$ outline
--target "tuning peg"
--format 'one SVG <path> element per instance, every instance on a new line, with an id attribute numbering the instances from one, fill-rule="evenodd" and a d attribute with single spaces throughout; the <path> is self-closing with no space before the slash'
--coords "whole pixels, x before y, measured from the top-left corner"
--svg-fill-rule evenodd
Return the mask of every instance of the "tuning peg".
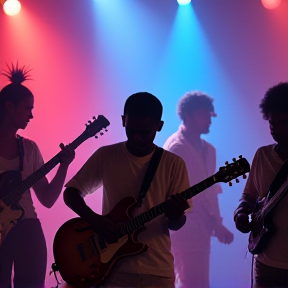
<path id="1" fill-rule="evenodd" d="M 240 182 L 238 178 L 236 178 L 235 182 L 236 180 L 236 183 L 239 183 Z"/>
<path id="2" fill-rule="evenodd" d="M 240 160 L 242 158 L 244 157 L 241 155 L 239 155 Z"/>
<path id="3" fill-rule="evenodd" d="M 85 126 L 88 127 L 88 125 L 89 124 L 85 123 Z"/>
<path id="4" fill-rule="evenodd" d="M 100 132 L 101 137 L 104 133 L 102 132 Z"/>
<path id="5" fill-rule="evenodd" d="M 243 176 L 243 179 L 246 179 L 247 177 L 245 173 Z"/>
<path id="6" fill-rule="evenodd" d="M 98 136 L 96 134 L 95 138 L 98 139 Z"/>
<path id="7" fill-rule="evenodd" d="M 229 185 L 230 186 L 232 186 L 232 182 L 230 180 Z"/>
<path id="8" fill-rule="evenodd" d="M 93 122 L 90 120 L 88 120 L 89 124 L 91 124 Z"/>
<path id="9" fill-rule="evenodd" d="M 231 159 L 234 161 L 232 162 L 236 162 L 236 158 Z"/>
<path id="10" fill-rule="evenodd" d="M 228 165 L 229 162 L 227 161 L 225 161 L 225 165 Z"/>
<path id="11" fill-rule="evenodd" d="M 94 120 L 96 120 L 96 117 L 94 116 L 91 118 Z"/>
<path id="12" fill-rule="evenodd" d="M 108 132 L 107 128 L 106 130 L 105 128 L 105 132 Z"/>

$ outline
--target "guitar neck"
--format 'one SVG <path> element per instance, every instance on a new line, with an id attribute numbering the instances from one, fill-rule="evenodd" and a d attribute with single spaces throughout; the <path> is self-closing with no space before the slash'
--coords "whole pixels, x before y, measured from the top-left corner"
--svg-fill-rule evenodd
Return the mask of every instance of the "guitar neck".
<path id="1" fill-rule="evenodd" d="M 288 178 L 283 184 L 280 189 L 276 192 L 269 202 L 264 206 L 261 212 L 263 216 L 266 216 L 276 205 L 283 197 L 287 192 L 288 188 Z"/>
<path id="2" fill-rule="evenodd" d="M 25 192 L 29 189 L 37 182 L 52 170 L 56 165 L 60 163 L 60 155 L 61 151 L 46 163 L 39 169 L 29 176 L 23 181 L 22 180 L 21 184 L 5 197 L 2 199 L 7 206 L 10 206 L 15 200 L 16 199 L 20 199 Z M 83 133 L 73 141 L 70 145 L 74 150 L 87 139 Z"/>
<path id="3" fill-rule="evenodd" d="M 153 207 L 149 210 L 135 217 L 124 224 L 123 224 L 122 228 L 124 233 L 123 235 L 128 234 L 130 234 L 142 226 L 146 223 L 150 221 L 164 213 L 165 207 L 166 204 L 168 200 L 158 205 Z M 195 196 L 216 183 L 215 175 L 212 176 L 195 185 L 180 193 L 183 197 L 187 200 Z"/>

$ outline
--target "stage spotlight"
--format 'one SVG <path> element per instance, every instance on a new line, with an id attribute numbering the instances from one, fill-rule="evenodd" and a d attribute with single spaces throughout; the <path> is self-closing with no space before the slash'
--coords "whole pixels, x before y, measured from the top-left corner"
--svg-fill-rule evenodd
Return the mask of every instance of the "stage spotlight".
<path id="1" fill-rule="evenodd" d="M 17 0 L 7 0 L 4 2 L 3 9 L 4 11 L 7 15 L 12 16 L 13 16 L 19 13 L 21 9 L 21 5 L 19 1 Z"/>
<path id="2" fill-rule="evenodd" d="M 261 0 L 261 1 L 263 5 L 266 9 L 274 9 L 278 7 L 280 5 L 281 1 L 282 0 Z"/>
<path id="3" fill-rule="evenodd" d="M 191 1 L 192 0 L 177 0 L 178 4 L 182 6 L 188 5 Z"/>

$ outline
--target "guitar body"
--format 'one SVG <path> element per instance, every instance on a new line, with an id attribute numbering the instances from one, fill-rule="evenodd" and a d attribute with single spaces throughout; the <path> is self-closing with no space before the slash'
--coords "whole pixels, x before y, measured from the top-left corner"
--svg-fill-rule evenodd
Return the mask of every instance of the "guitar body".
<path id="1" fill-rule="evenodd" d="M 269 213 L 264 218 L 262 211 L 264 207 L 265 203 L 265 199 L 262 199 L 262 201 L 258 202 L 255 208 L 253 213 L 251 215 L 251 231 L 249 235 L 248 244 L 248 249 L 250 253 L 254 254 L 258 254 L 262 252 L 263 252 L 273 233 L 274 232 L 272 219 Z"/>
<path id="2" fill-rule="evenodd" d="M 138 204 L 134 197 L 126 197 L 119 202 L 108 214 L 102 217 L 107 218 L 119 226 L 118 243 L 109 244 L 102 238 L 93 231 L 88 223 L 80 218 L 74 218 L 64 223 L 57 232 L 54 239 L 53 248 L 56 270 L 58 269 L 63 279 L 74 287 L 81 288 L 88 288 L 94 285 L 98 286 L 104 283 L 111 273 L 117 264 L 118 260 L 127 256 L 142 254 L 148 250 L 148 245 L 138 242 L 138 234 L 146 229 L 145 224 L 166 212 L 165 208 L 169 199 L 132 218 L 133 213 Z M 189 199 L 203 191 L 218 182 L 229 182 L 233 179 L 250 171 L 250 165 L 246 159 L 240 157 L 240 160 L 236 160 L 232 163 L 220 168 L 218 172 L 197 184 L 185 190 L 180 193 L 185 199 Z"/>
<path id="3" fill-rule="evenodd" d="M 137 235 L 146 229 L 144 225 L 131 234 L 119 238 L 117 243 L 109 244 L 102 239 L 91 229 L 89 224 L 80 218 L 75 218 L 66 222 L 60 227 L 55 236 L 53 246 L 54 257 L 56 265 L 63 279 L 74 287 L 87 288 L 93 285 L 97 286 L 101 284 L 108 278 L 119 259 L 128 256 L 142 254 L 148 250 L 148 246 L 138 242 Z M 134 197 L 126 197 L 119 202 L 105 217 L 113 221 L 114 223 L 125 222 L 131 219 L 132 214 L 137 205 L 137 202 Z"/>
<path id="4" fill-rule="evenodd" d="M 17 223 L 24 215 L 24 211 L 22 207 L 18 203 L 22 197 L 21 193 L 18 197 L 14 196 L 11 202 L 9 198 L 9 193 L 22 182 L 21 172 L 17 170 L 13 170 L 9 171 L 0 174 L 0 246 L 3 239 L 3 234 L 7 235 L 8 233 Z"/>

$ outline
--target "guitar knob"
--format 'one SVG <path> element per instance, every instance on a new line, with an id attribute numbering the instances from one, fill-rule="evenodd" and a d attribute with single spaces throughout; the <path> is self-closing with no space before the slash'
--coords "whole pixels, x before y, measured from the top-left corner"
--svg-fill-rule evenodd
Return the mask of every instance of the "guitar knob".
<path id="1" fill-rule="evenodd" d="M 244 179 L 248 178 L 247 177 L 244 173 L 243 178 Z"/>
<path id="2" fill-rule="evenodd" d="M 106 130 L 105 128 L 105 132 L 108 132 L 107 128 Z"/>
<path id="3" fill-rule="evenodd" d="M 95 138 L 98 139 L 98 136 L 96 134 Z"/>
<path id="4" fill-rule="evenodd" d="M 227 161 L 225 161 L 225 165 L 228 165 L 229 162 Z"/>
<path id="5" fill-rule="evenodd" d="M 240 182 L 238 178 L 236 178 L 236 183 L 239 183 Z"/>
<path id="6" fill-rule="evenodd" d="M 102 132 L 100 133 L 101 137 L 104 133 Z"/>
<path id="7" fill-rule="evenodd" d="M 232 186 L 232 182 L 229 182 L 229 186 Z"/>
<path id="8" fill-rule="evenodd" d="M 231 159 L 234 161 L 232 162 L 236 162 L 236 158 Z"/>

